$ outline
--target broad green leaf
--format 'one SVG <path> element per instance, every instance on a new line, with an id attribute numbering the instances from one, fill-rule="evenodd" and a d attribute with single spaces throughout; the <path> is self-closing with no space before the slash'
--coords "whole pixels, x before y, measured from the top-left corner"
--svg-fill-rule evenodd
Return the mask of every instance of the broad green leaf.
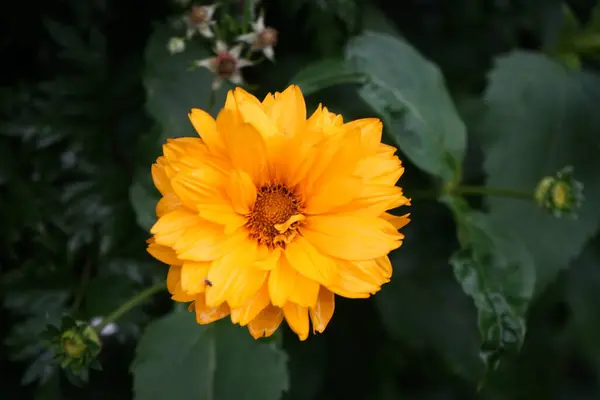
<path id="1" fill-rule="evenodd" d="M 462 291 L 452 274 L 448 259 L 456 247 L 454 223 L 448 211 L 437 202 L 415 202 L 411 210 L 412 222 L 401 230 L 406 236 L 403 246 L 389 255 L 394 267 L 394 274 L 391 281 L 374 297 L 384 326 L 391 336 L 405 344 L 422 352 L 432 352 L 437 355 L 450 371 L 472 382 L 476 381 L 483 371 L 479 353 L 480 342 L 476 320 L 476 312 L 471 301 Z"/>
<path id="2" fill-rule="evenodd" d="M 566 286 L 567 300 L 572 311 L 572 319 L 578 341 L 585 350 L 587 356 L 596 366 L 600 366 L 600 343 L 598 339 L 600 335 L 600 268 L 598 268 L 600 260 L 600 242 L 597 238 L 589 243 L 580 256 L 573 263 L 566 276 Z"/>
<path id="3" fill-rule="evenodd" d="M 478 313 L 479 328 L 483 343 L 481 356 L 485 362 L 494 364 L 503 352 L 520 349 L 525 337 L 526 329 L 526 312 L 535 289 L 535 268 L 531 256 L 521 243 L 512 239 L 508 234 L 494 224 L 488 216 L 480 212 L 470 211 L 462 199 L 444 199 L 454 213 L 458 228 L 458 235 L 461 247 L 450 259 L 456 279 L 461 285 L 465 293 L 472 298 Z"/>
<path id="4" fill-rule="evenodd" d="M 163 138 L 170 137 L 193 136 L 197 135 L 189 121 L 188 114 L 192 108 L 199 108 L 211 113 L 214 117 L 224 103 L 226 92 L 231 86 L 226 83 L 215 93 L 214 104 L 211 104 L 211 85 L 214 74 L 203 68 L 190 70 L 194 61 L 214 56 L 211 50 L 196 40 L 186 42 L 186 48 L 184 52 L 172 56 L 167 49 L 167 43 L 170 38 L 182 33 L 163 25 L 156 28 L 147 45 L 145 58 L 146 66 L 144 81 L 147 97 L 147 109 L 150 114 L 161 125 Z"/>
<path id="5" fill-rule="evenodd" d="M 298 341 L 294 333 L 288 331 L 288 335 L 283 338 L 284 349 L 288 355 L 289 359 L 288 365 L 289 383 L 289 389 L 282 398 L 286 400 L 297 400 L 312 399 L 318 397 L 323 388 L 326 379 L 328 355 L 328 346 L 327 337 L 323 335 L 315 336 L 304 342 Z"/>
<path id="6" fill-rule="evenodd" d="M 160 195 L 156 189 L 150 189 L 148 184 L 145 185 L 142 181 L 138 179 L 130 186 L 130 200 L 136 215 L 136 219 L 139 226 L 148 231 L 149 231 L 156 221 L 156 205 L 160 199 Z"/>
<path id="7" fill-rule="evenodd" d="M 329 87 L 342 84 L 365 83 L 365 76 L 347 64 L 345 60 L 339 59 L 324 59 L 311 64 L 304 68 L 293 77 L 289 84 L 297 84 L 301 89 L 304 95 L 309 95 Z"/>
<path id="8" fill-rule="evenodd" d="M 400 148 L 412 162 L 420 168 L 447 181 L 458 179 L 466 144 L 466 129 L 445 87 L 442 75 L 438 67 L 426 59 L 407 43 L 401 39 L 390 35 L 368 32 L 351 40 L 346 48 L 346 56 L 350 63 L 367 77 L 367 83 L 359 90 L 359 94 L 381 117 L 386 127 Z"/>
<path id="9" fill-rule="evenodd" d="M 138 346 L 136 357 L 132 366 L 135 396 L 136 400 L 159 399 L 172 400 L 200 400 L 204 399 L 215 400 L 246 399 L 277 400 L 288 387 L 288 380 L 286 366 L 286 355 L 272 343 L 266 343 L 253 339 L 245 328 L 234 325 L 228 320 L 222 320 L 209 325 L 197 325 L 193 313 L 183 312 L 175 312 L 154 322 L 147 329 Z"/>
<path id="10" fill-rule="evenodd" d="M 492 187 L 532 192 L 543 177 L 552 175 L 567 165 L 574 166 L 574 178 L 583 183 L 585 200 L 579 212 L 579 220 L 555 218 L 529 201 L 503 198 L 488 198 L 490 217 L 495 225 L 513 233 L 515 239 L 527 247 L 535 260 L 538 291 L 555 278 L 559 270 L 567 267 L 569 262 L 577 256 L 590 236 L 599 229 L 600 217 L 600 178 L 600 147 L 598 137 L 600 130 L 600 113 L 596 110 L 600 100 L 600 78 L 587 73 L 570 71 L 542 55 L 518 51 L 498 59 L 485 94 L 487 109 L 479 129 L 483 132 L 482 145 L 485 155 L 484 168 L 488 175 L 487 184 Z"/>

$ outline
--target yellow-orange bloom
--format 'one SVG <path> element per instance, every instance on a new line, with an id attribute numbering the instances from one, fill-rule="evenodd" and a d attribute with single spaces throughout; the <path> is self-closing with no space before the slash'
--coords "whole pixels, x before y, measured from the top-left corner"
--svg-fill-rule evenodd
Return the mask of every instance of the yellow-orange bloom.
<path id="1" fill-rule="evenodd" d="M 240 88 L 230 91 L 216 121 L 204 111 L 194 108 L 189 116 L 200 137 L 171 139 L 163 147 L 163 154 L 152 167 L 152 175 L 156 186 L 163 196 L 156 207 L 158 220 L 151 230 L 148 252 L 170 266 L 166 284 L 175 302 L 190 302 L 199 324 L 206 324 L 230 315 L 233 322 L 247 327 L 254 338 L 273 335 L 284 318 L 302 341 L 307 338 L 311 320 L 313 332 L 323 332 L 334 313 L 334 295 L 350 298 L 365 298 L 377 292 L 392 276 L 392 268 L 387 254 L 401 245 L 403 237 L 397 230 L 409 222 L 408 215 L 394 216 L 385 211 L 410 203 L 396 184 L 404 170 L 394 148 L 381 143 L 382 125 L 378 119 L 362 119 L 347 123 L 321 105 L 307 120 L 304 97 L 296 85 L 281 93 L 269 94 L 262 102 Z"/>

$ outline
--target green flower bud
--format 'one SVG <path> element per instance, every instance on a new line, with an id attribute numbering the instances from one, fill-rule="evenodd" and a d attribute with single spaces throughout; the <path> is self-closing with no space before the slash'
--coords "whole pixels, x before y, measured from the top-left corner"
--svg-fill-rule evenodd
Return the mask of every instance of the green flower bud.
<path id="1" fill-rule="evenodd" d="M 93 327 L 82 321 L 76 321 L 66 315 L 62 320 L 60 328 L 49 325 L 44 335 L 49 342 L 50 346 L 55 351 L 55 358 L 62 368 L 74 376 L 87 376 L 87 371 L 88 367 L 95 368 L 100 368 L 96 358 L 101 348 L 101 343 L 97 332 Z"/>
<path id="2" fill-rule="evenodd" d="M 573 171 L 572 167 L 568 166 L 559 171 L 554 177 L 547 176 L 540 181 L 535 192 L 535 200 L 540 207 L 548 211 L 558 218 L 564 215 L 570 215 L 576 218 L 576 210 L 580 207 L 583 200 L 583 184 L 573 178 Z"/>

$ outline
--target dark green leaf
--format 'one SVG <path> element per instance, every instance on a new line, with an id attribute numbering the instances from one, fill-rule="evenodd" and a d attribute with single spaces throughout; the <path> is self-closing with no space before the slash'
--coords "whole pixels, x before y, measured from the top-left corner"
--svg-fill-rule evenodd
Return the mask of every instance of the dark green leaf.
<path id="1" fill-rule="evenodd" d="M 199 108 L 209 112 L 214 116 L 224 104 L 226 92 L 232 86 L 226 83 L 215 94 L 214 104 L 211 105 L 211 86 L 214 75 L 208 70 L 203 68 L 190 70 L 194 61 L 212 57 L 213 53 L 199 41 L 187 41 L 185 52 L 173 55 L 168 52 L 167 47 L 168 40 L 179 33 L 166 26 L 158 26 L 150 39 L 146 51 L 146 68 L 144 81 L 147 95 L 147 108 L 149 112 L 161 126 L 163 137 L 177 137 L 197 135 L 188 118 L 188 114 L 192 108 Z"/>
<path id="2" fill-rule="evenodd" d="M 357 83 L 365 83 L 365 76 L 357 71 L 346 63 L 346 61 L 339 59 L 323 59 L 307 66 L 298 73 L 292 79 L 289 83 L 299 85 L 304 95 L 309 95 L 324 89 L 335 85 Z"/>
<path id="3" fill-rule="evenodd" d="M 358 70 L 366 75 L 368 82 L 359 91 L 362 98 L 381 116 L 387 129 L 392 135 L 399 147 L 414 164 L 428 173 L 438 176 L 447 181 L 458 179 L 466 144 L 466 130 L 445 87 L 443 78 L 438 67 L 423 57 L 411 46 L 401 39 L 388 35 L 369 32 L 349 41 L 346 51 L 347 58 Z"/>
<path id="4" fill-rule="evenodd" d="M 130 199 L 135 212 L 138 225 L 148 232 L 156 221 L 156 206 L 161 197 L 157 191 L 157 190 L 148 188 L 148 185 L 144 185 L 139 179 L 132 184 L 130 188 Z"/>
<path id="5" fill-rule="evenodd" d="M 135 398 L 139 400 L 154 399 L 200 400 L 205 399 L 223 400 L 236 399 L 249 399 L 274 400 L 279 399 L 283 391 L 287 390 L 288 382 L 286 367 L 286 356 L 271 343 L 263 343 L 252 338 L 246 329 L 232 324 L 229 320 L 224 320 L 208 325 L 197 325 L 193 313 L 179 312 L 174 313 L 152 323 L 147 329 L 138 346 L 136 359 L 133 364 Z"/>
<path id="6" fill-rule="evenodd" d="M 577 335 L 577 339 L 588 354 L 589 358 L 598 366 L 600 366 L 600 343 L 598 339 L 600 335 L 600 268 L 598 268 L 600 260 L 600 241 L 596 239 L 591 241 L 579 257 L 573 263 L 566 277 L 567 287 L 567 299 L 573 314 L 573 322 Z"/>
<path id="7" fill-rule="evenodd" d="M 600 130 L 600 115 L 595 108 L 600 102 L 600 79 L 588 73 L 570 71 L 541 55 L 519 51 L 498 59 L 485 94 L 487 110 L 481 127 L 484 133 L 482 139 L 485 156 L 484 167 L 488 176 L 487 184 L 492 187 L 516 189 L 531 193 L 542 178 L 553 175 L 568 164 L 574 167 L 574 178 L 584 184 L 584 203 L 578 213 L 580 219 L 572 220 L 567 218 L 557 219 L 538 207 L 532 202 L 515 199 L 489 198 L 490 217 L 495 225 L 513 233 L 515 238 L 526 246 L 532 255 L 536 265 L 538 291 L 554 279 L 559 270 L 567 267 L 569 262 L 578 255 L 588 238 L 598 229 L 600 221 L 600 181 L 597 176 L 600 169 L 600 149 L 598 137 Z"/>
<path id="8" fill-rule="evenodd" d="M 454 213 L 457 223 L 461 249 L 450 258 L 456 279 L 461 285 L 465 293 L 471 297 L 478 311 L 479 328 L 482 339 L 482 358 L 494 368 L 499 355 L 506 351 L 519 350 L 524 340 L 526 332 L 526 313 L 535 288 L 535 269 L 532 257 L 521 243 L 512 239 L 485 214 L 469 210 L 461 199 L 444 199 Z"/>
<path id="9" fill-rule="evenodd" d="M 300 400 L 317 398 L 321 392 L 326 379 L 327 367 L 328 342 L 326 337 L 322 335 L 313 337 L 309 340 L 302 342 L 297 340 L 290 331 L 290 335 L 283 340 L 284 348 L 289 358 L 288 366 L 289 382 L 289 389 L 285 394 L 283 399 L 288 400 Z"/>
<path id="10" fill-rule="evenodd" d="M 390 283 L 386 284 L 375 298 L 385 327 L 393 337 L 422 352 L 433 351 L 452 372 L 471 381 L 476 381 L 482 372 L 482 364 L 479 358 L 480 339 L 477 330 L 475 310 L 470 300 L 463 292 L 452 275 L 448 259 L 456 245 L 450 238 L 454 238 L 454 224 L 447 210 L 436 203 L 418 202 L 411 209 L 412 222 L 401 231 L 407 236 L 402 247 L 390 255 L 394 268 L 394 275 Z"/>

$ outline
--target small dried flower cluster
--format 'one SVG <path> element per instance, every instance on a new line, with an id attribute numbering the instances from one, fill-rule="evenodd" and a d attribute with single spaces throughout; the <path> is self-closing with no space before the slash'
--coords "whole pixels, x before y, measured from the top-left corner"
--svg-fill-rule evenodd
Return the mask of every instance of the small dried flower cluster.
<path id="1" fill-rule="evenodd" d="M 219 12 L 218 4 L 206 5 L 192 5 L 182 17 L 181 20 L 186 28 L 183 37 L 172 37 L 167 44 L 167 48 L 172 55 L 185 51 L 186 41 L 199 37 L 211 42 L 215 55 L 205 59 L 195 61 L 193 66 L 207 69 L 214 73 L 212 89 L 217 90 L 221 85 L 223 81 L 228 81 L 236 85 L 243 85 L 244 81 L 241 72 L 242 68 L 258 64 L 262 59 L 252 59 L 253 54 L 260 53 L 273 62 L 275 58 L 274 49 L 278 39 L 278 31 L 265 25 L 264 15 L 262 11 L 255 21 L 246 21 L 247 15 L 246 5 L 250 2 L 252 12 L 250 17 L 254 20 L 254 9 L 260 1 L 254 0 L 239 0 L 237 13 L 241 14 L 236 18 L 228 18 L 228 24 L 219 24 L 220 20 L 214 16 Z M 228 44 L 227 38 L 231 38 L 235 44 Z M 235 22 L 232 26 L 231 21 Z"/>

